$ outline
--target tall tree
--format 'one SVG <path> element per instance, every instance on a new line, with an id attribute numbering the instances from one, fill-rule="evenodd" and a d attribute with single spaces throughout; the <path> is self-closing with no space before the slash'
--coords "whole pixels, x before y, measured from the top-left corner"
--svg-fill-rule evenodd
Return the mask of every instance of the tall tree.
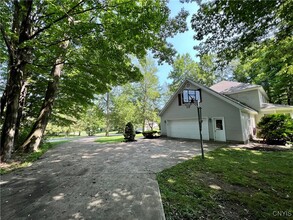
<path id="1" fill-rule="evenodd" d="M 24 151 L 37 151 L 41 142 L 43 136 L 46 129 L 47 123 L 48 125 L 49 118 L 52 112 L 54 102 L 57 95 L 57 91 L 59 86 L 59 82 L 61 77 L 61 73 L 64 65 L 64 56 L 60 55 L 56 60 L 55 63 L 52 68 L 51 73 L 52 81 L 49 81 L 47 87 L 45 95 L 45 98 L 40 110 L 39 114 L 32 128 L 30 133 L 24 142 L 21 147 Z M 61 47 L 66 51 L 67 48 L 69 43 L 68 41 L 64 41 L 66 42 L 62 42 Z M 20 112 L 17 114 L 20 115 Z"/>
<path id="2" fill-rule="evenodd" d="M 135 104 L 135 101 L 136 97 L 134 88 L 132 84 L 128 83 L 123 86 L 112 96 L 113 106 L 111 112 L 111 120 L 112 124 L 116 127 L 113 127 L 119 132 L 123 132 L 125 128 L 125 126 L 128 122 L 132 122 L 133 125 L 137 125 L 137 108 Z"/>
<path id="3" fill-rule="evenodd" d="M 276 43 L 288 36 L 292 36 L 293 26 L 293 16 L 292 12 L 293 8 L 293 4 L 292 0 L 272 0 L 246 1 L 214 0 L 216 1 L 208 1 L 200 5 L 200 9 L 192 17 L 192 28 L 195 32 L 194 38 L 197 40 L 202 41 L 198 47 L 194 47 L 199 51 L 201 55 L 209 53 L 216 54 L 219 59 L 226 63 L 237 57 L 239 52 L 245 52 L 245 49 L 249 47 L 255 43 L 259 43 L 274 36 Z"/>
<path id="4" fill-rule="evenodd" d="M 5 12 L 1 14 L 1 19 L 0 29 L 3 40 L 5 44 L 8 57 L 8 68 L 9 70 L 7 84 L 1 99 L 1 111 L 6 104 L 6 112 L 1 135 L 1 148 L 0 150 L 1 158 L 6 155 L 9 158 L 14 147 L 14 139 L 19 107 L 19 101 L 22 89 L 24 85 L 27 72 L 25 68 L 27 63 L 30 62 L 32 48 L 29 46 L 24 44 L 24 42 L 28 41 L 32 31 L 31 18 L 28 18 L 32 10 L 32 1 L 21 1 L 23 2 L 14 1 L 14 3 L 5 2 L 1 2 L 1 11 Z M 14 12 L 12 18 L 5 16 L 11 6 L 12 3 Z M 3 26 L 8 23 L 10 25 Z"/>
<path id="5" fill-rule="evenodd" d="M 105 125 L 105 119 L 103 111 L 96 105 L 91 105 L 93 106 L 89 106 L 79 121 L 79 123 L 84 130 L 89 135 L 87 136 L 91 136 L 95 134 L 101 130 Z"/>
<path id="6" fill-rule="evenodd" d="M 244 82 L 248 82 L 262 84 L 269 96 L 271 102 L 280 103 L 292 104 L 292 69 L 292 58 L 293 8 L 293 0 L 274 0 L 246 1 L 215 0 L 202 3 L 197 13 L 192 16 L 192 27 L 195 32 L 194 38 L 202 42 L 195 48 L 199 50 L 200 54 L 213 53 L 217 55 L 217 61 L 223 66 L 233 60 L 238 60 L 242 63 L 235 72 L 234 79 Z"/>
<path id="7" fill-rule="evenodd" d="M 293 105 L 293 53 L 292 55 L 293 47 L 293 37 L 288 37 L 276 44 L 274 40 L 268 41 L 260 45 L 256 45 L 248 50 L 249 56 L 242 57 L 241 62 L 237 67 L 234 74 L 234 78 L 239 81 L 258 84 L 263 86 L 267 93 L 269 97 L 269 101 L 275 103 Z"/>
<path id="8" fill-rule="evenodd" d="M 107 1 L 83 0 L 63 1 L 56 3 L 49 1 L 11 1 L 5 0 L 0 3 L 1 12 L 0 17 L 1 21 L 0 28 L 2 38 L 0 47 L 5 49 L 7 56 L 7 86 L 1 100 L 1 109 L 5 109 L 5 115 L 1 138 L 1 160 L 9 158 L 13 149 L 17 119 L 19 112 L 21 91 L 24 85 L 42 84 L 44 80 L 52 83 L 57 80 L 48 72 L 56 67 L 65 66 L 60 71 L 60 80 L 69 77 L 70 73 L 75 69 L 78 74 L 88 75 L 84 78 L 94 78 L 93 82 L 84 81 L 89 84 L 90 91 L 106 92 L 113 85 L 124 83 L 130 80 L 139 78 L 139 70 L 132 65 L 128 55 L 133 54 L 138 57 L 144 57 L 148 48 L 162 61 L 171 62 L 174 51 L 171 46 L 167 44 L 166 38 L 175 34 L 186 30 L 185 18 L 189 14 L 182 10 L 175 19 L 168 19 L 170 12 L 165 1 L 154 0 L 142 1 L 125 1 L 111 0 Z M 39 137 L 30 135 L 23 146 L 33 146 L 34 150 L 38 148 Z M 44 91 L 42 97 L 53 100 L 45 100 L 44 103 L 52 102 L 53 107 L 54 100 L 59 94 L 55 91 L 51 91 L 53 96 L 46 95 Z M 64 55 L 60 44 L 67 41 L 71 42 Z M 62 64 L 55 62 L 63 55 Z M 46 127 L 47 120 L 43 120 L 42 130 Z M 54 90 L 58 90 L 60 83 L 55 83 Z M 36 125 L 30 134 L 36 134 Z M 28 90 L 28 97 L 32 94 L 32 90 Z M 69 74 L 63 78 L 63 72 Z M 39 116 L 43 113 L 43 104 Z M 39 79 L 33 82 L 31 78 Z M 36 119 L 39 118 L 37 113 Z"/>
<path id="9" fill-rule="evenodd" d="M 169 74 L 168 78 L 172 80 L 171 84 L 169 86 L 170 91 L 175 92 L 178 88 L 179 85 L 186 79 L 190 79 L 194 81 L 207 86 L 211 86 L 220 76 L 217 77 L 215 74 L 216 68 L 213 61 L 213 57 L 209 55 L 204 55 L 200 58 L 200 62 L 196 62 L 191 58 L 190 54 L 185 54 L 183 55 L 177 55 L 177 56 L 172 66 L 174 68 L 173 69 Z"/>
<path id="10" fill-rule="evenodd" d="M 145 126 L 147 121 L 152 121 L 156 120 L 154 112 L 156 111 L 158 105 L 158 101 L 160 96 L 159 89 L 159 82 L 158 78 L 156 74 L 158 70 L 155 64 L 154 60 L 149 57 L 144 58 L 146 59 L 141 59 L 139 62 L 139 67 L 143 75 L 143 79 L 136 85 L 136 91 L 137 99 L 136 103 L 138 108 L 137 110 L 142 126 L 142 131 L 146 130 L 145 129 Z"/>

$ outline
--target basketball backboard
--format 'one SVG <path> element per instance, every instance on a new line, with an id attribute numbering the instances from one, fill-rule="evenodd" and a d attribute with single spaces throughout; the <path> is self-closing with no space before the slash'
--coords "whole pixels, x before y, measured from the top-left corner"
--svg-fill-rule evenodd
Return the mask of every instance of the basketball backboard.
<path id="1" fill-rule="evenodd" d="M 201 91 L 200 89 L 196 90 L 189 89 L 185 89 L 184 91 L 183 89 L 182 97 L 183 95 L 182 99 L 183 97 L 183 103 L 195 103 L 202 102 L 201 97 Z"/>

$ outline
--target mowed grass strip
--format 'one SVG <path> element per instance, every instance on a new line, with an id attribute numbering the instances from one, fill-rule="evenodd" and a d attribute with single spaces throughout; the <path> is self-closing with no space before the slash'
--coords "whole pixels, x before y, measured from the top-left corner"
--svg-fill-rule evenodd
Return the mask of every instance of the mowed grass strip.
<path id="1" fill-rule="evenodd" d="M 118 135 L 114 136 L 110 136 L 106 137 L 107 136 L 103 137 L 97 137 L 99 138 L 95 140 L 95 142 L 102 143 L 115 143 L 124 142 L 125 140 L 123 135 Z M 134 139 L 142 137 L 144 135 L 140 134 L 138 134 L 134 137 L 136 138 Z"/>
<path id="2" fill-rule="evenodd" d="M 157 175 L 161 193 L 166 219 L 273 219 L 289 219 L 293 217 L 293 151 L 279 152 L 258 151 L 230 148 L 221 148 L 207 154 L 204 161 L 199 156 L 163 171 Z"/>

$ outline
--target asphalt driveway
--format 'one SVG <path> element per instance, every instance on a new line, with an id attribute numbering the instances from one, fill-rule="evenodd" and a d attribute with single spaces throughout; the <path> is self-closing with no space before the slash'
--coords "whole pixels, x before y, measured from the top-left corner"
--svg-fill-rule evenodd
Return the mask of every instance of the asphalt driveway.
<path id="1" fill-rule="evenodd" d="M 38 220 L 43 219 L 112 219 L 148 219 L 152 220 L 165 219 L 158 184 L 156 180 L 156 173 L 183 161 L 191 158 L 196 154 L 200 154 L 200 147 L 199 142 L 195 142 L 183 140 L 157 139 L 140 139 L 136 142 L 112 144 L 101 144 L 93 142 L 94 138 L 84 138 L 63 144 L 48 152 L 30 167 L 1 176 L 1 219 L 34 219 Z M 205 151 L 214 149 L 218 144 L 205 144 Z"/>

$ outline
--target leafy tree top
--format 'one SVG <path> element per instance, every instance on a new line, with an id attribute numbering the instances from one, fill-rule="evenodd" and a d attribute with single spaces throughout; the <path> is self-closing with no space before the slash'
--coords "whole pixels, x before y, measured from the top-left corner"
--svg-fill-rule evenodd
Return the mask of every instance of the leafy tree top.
<path id="1" fill-rule="evenodd" d="M 198 49 L 201 55 L 208 53 L 216 53 L 219 58 L 226 61 L 230 61 L 237 55 L 239 51 L 245 52 L 245 49 L 249 47 L 254 43 L 259 43 L 271 37 L 275 37 L 276 41 L 282 40 L 287 36 L 291 36 L 293 31 L 293 13 L 293 4 L 292 0 L 271 0 L 249 1 L 214 0 L 200 4 L 200 8 L 197 13 L 192 16 L 192 29 L 196 32 L 194 38 L 203 42 L 195 49 Z"/>
<path id="2" fill-rule="evenodd" d="M 109 0 L 105 1 L 87 0 L 62 0 L 57 2 L 51 1 L 25 1 L 21 0 L 11 1 L 6 0 L 0 2 L 0 34 L 0 59 L 1 67 L 9 67 L 19 56 L 19 52 L 29 51 L 30 56 L 24 57 L 23 64 L 25 68 L 23 75 L 28 84 L 29 90 L 29 97 L 27 98 L 28 110 L 32 112 L 30 116 L 36 115 L 40 101 L 44 98 L 43 92 L 46 88 L 47 82 L 52 80 L 50 73 L 52 66 L 55 65 L 56 58 L 63 54 L 65 63 L 60 82 L 60 88 L 54 109 L 55 113 L 76 115 L 80 108 L 90 104 L 94 94 L 100 94 L 109 91 L 112 86 L 120 85 L 130 81 L 137 81 L 141 79 L 140 69 L 133 65 L 129 55 L 140 58 L 144 57 L 148 50 L 152 51 L 155 57 L 159 58 L 160 62 L 171 62 L 175 51 L 172 45 L 168 44 L 166 39 L 186 30 L 186 19 L 188 12 L 182 11 L 174 18 L 170 18 L 170 11 L 167 6 L 167 1 L 155 0 L 138 1 L 130 0 Z M 71 42 L 66 50 L 59 45 L 67 41 Z M 0 71 L 3 79 L 7 78 L 7 70 Z M 24 32 L 22 28 L 24 25 L 28 31 Z M 20 23 L 24 20 L 25 24 Z"/>

